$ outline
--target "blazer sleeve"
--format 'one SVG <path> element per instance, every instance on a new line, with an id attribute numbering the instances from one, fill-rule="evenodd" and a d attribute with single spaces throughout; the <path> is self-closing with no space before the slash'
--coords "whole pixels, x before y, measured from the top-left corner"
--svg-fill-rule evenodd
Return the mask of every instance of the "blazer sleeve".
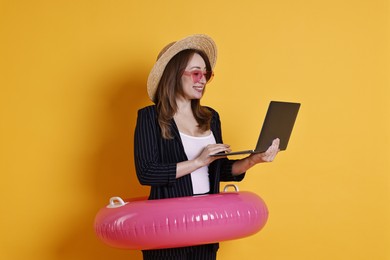
<path id="1" fill-rule="evenodd" d="M 157 120 L 156 111 L 151 107 L 147 107 L 138 111 L 137 122 L 134 135 L 134 159 L 136 171 L 139 182 L 143 185 L 157 186 L 164 185 L 168 185 L 174 183 L 176 180 L 176 163 L 162 163 L 161 161 L 160 152 L 161 136 Z"/>

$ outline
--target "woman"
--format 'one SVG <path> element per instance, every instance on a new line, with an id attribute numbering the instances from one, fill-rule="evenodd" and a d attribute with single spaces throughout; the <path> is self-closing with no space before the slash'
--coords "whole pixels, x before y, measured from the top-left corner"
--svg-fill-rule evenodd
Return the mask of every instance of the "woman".
<path id="1" fill-rule="evenodd" d="M 192 35 L 181 40 L 167 45 L 160 53 L 156 62 L 149 75 L 147 86 L 149 96 L 155 104 L 139 110 L 135 134 L 134 150 L 137 176 L 141 184 L 151 186 L 149 199 L 173 198 L 177 197 L 219 193 L 219 187 L 220 181 L 241 181 L 249 168 L 259 163 L 272 161 L 278 152 L 279 140 L 275 139 L 273 143 L 265 153 L 252 155 L 240 160 L 230 160 L 224 156 L 215 157 L 209 155 L 231 151 L 228 144 L 223 144 L 221 132 L 221 126 L 218 113 L 211 108 L 200 105 L 200 100 L 204 93 L 206 84 L 210 81 L 213 75 L 212 70 L 215 66 L 217 50 L 214 41 L 207 35 Z M 167 249 L 149 250 L 143 250 L 143 259 L 215 259 L 219 245 L 218 243 L 205 245 Z"/>

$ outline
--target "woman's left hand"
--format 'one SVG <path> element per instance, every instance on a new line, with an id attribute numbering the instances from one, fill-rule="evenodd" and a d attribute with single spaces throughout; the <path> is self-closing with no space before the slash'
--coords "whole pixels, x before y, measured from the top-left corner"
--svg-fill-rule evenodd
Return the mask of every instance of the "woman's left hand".
<path id="1" fill-rule="evenodd" d="M 273 161 L 280 150 L 279 149 L 280 140 L 281 139 L 278 138 L 274 139 L 271 146 L 264 152 L 263 153 L 253 154 L 248 157 L 249 160 L 254 164 L 265 162 L 271 162 Z"/>
<path id="2" fill-rule="evenodd" d="M 250 168 L 259 163 L 268 162 L 272 162 L 275 158 L 279 150 L 280 138 L 275 138 L 277 139 L 274 139 L 271 145 L 266 151 L 262 153 L 252 154 L 244 159 L 238 160 L 233 164 L 232 169 L 232 174 L 237 176 L 245 172 Z"/>

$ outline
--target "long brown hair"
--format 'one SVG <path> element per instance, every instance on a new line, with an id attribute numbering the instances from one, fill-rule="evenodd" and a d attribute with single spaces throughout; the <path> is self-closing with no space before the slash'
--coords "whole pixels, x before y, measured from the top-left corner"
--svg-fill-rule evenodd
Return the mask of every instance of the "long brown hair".
<path id="1" fill-rule="evenodd" d="M 181 81 L 182 74 L 192 56 L 196 53 L 200 55 L 205 62 L 207 71 L 211 71 L 211 66 L 207 55 L 200 51 L 191 49 L 187 49 L 180 52 L 173 57 L 166 66 L 158 85 L 155 97 L 155 102 L 157 106 L 158 120 L 162 133 L 163 138 L 168 139 L 172 139 L 173 137 L 170 128 L 173 117 L 177 110 L 176 95 L 183 95 L 183 89 Z M 191 102 L 191 107 L 199 128 L 204 131 L 210 130 L 210 123 L 212 115 L 210 110 L 200 105 L 200 99 L 193 99 Z"/>

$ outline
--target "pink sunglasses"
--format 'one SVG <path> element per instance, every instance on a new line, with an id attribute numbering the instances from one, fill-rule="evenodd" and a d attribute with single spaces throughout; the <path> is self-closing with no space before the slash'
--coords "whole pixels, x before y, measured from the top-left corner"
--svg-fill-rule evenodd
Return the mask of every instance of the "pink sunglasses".
<path id="1" fill-rule="evenodd" d="M 215 74 L 211 71 L 193 70 L 191 71 L 185 71 L 184 70 L 183 75 L 190 76 L 192 77 L 193 83 L 197 83 L 200 82 L 203 77 L 205 77 L 207 83 L 209 83 L 212 79 L 214 75 Z"/>

